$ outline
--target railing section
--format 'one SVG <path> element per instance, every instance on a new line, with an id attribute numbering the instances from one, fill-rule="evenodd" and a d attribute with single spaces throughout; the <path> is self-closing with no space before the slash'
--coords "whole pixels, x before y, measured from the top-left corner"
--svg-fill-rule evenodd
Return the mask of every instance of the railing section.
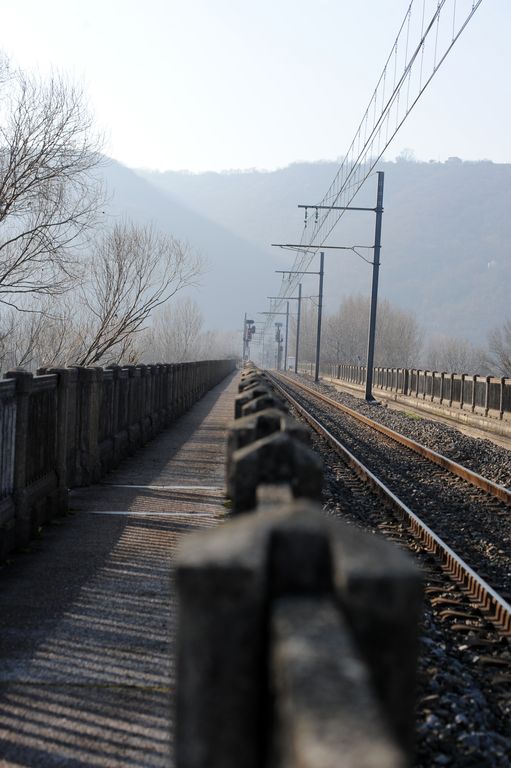
<path id="1" fill-rule="evenodd" d="M 405 395 L 419 399 L 502 420 L 511 419 L 511 378 L 451 373 L 408 368 L 375 367 L 373 374 L 373 388 Z M 366 380 L 366 366 L 342 363 L 322 367 L 321 373 L 351 384 L 362 386 Z M 301 374 L 313 375 L 312 363 L 301 363 L 298 369 Z"/>
<path id="2" fill-rule="evenodd" d="M 41 369 L 36 376 L 24 370 L 9 371 L 0 383 L 0 559 L 15 547 L 23 547 L 46 521 L 67 510 L 68 489 L 96 482 L 104 474 L 178 417 L 205 393 L 235 369 L 235 360 L 220 360 L 175 364 L 98 368 L 73 367 L 69 368 Z"/>

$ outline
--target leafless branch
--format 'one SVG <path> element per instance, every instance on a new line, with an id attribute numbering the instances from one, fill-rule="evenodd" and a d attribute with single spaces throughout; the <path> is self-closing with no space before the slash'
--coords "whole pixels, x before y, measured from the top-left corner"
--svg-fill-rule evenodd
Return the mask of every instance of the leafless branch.
<path id="1" fill-rule="evenodd" d="M 93 365 L 99 362 L 112 361 L 127 353 L 135 335 L 141 331 L 153 311 L 186 286 L 194 284 L 202 268 L 202 260 L 189 246 L 170 236 L 155 233 L 151 227 L 139 227 L 126 222 L 117 225 L 98 242 L 90 266 L 90 279 L 82 288 L 82 300 L 87 319 L 81 341 L 76 352 L 76 361 L 82 365 Z"/>
<path id="2" fill-rule="evenodd" d="M 100 143 L 94 133 L 92 118 L 85 105 L 83 93 L 57 75 L 46 82 L 31 78 L 18 71 L 9 71 L 0 105 L 0 302 L 16 304 L 21 294 L 37 294 L 41 296 L 61 295 L 74 285 L 80 274 L 76 250 L 95 222 L 102 199 L 99 182 L 93 174 L 101 160 Z"/>

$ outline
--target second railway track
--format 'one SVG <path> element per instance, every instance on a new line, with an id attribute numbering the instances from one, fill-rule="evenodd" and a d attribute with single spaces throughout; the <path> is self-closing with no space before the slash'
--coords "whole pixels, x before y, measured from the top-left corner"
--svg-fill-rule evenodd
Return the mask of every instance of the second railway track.
<path id="1" fill-rule="evenodd" d="M 289 377 L 268 374 L 271 381 L 301 414 L 340 452 L 342 447 L 345 461 L 357 466 L 357 470 L 401 517 L 426 548 L 440 560 L 442 567 L 504 636 L 511 639 L 511 541 L 509 525 L 511 494 L 507 489 L 488 480 L 403 436 L 399 442 L 382 426 Z"/>

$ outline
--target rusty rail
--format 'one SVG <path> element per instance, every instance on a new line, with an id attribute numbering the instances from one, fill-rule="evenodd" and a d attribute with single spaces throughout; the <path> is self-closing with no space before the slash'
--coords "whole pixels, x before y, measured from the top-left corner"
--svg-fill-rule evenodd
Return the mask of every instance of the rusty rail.
<path id="1" fill-rule="evenodd" d="M 275 376 L 267 374 L 269 379 L 277 389 L 319 434 L 323 436 L 364 481 L 368 483 L 389 505 L 407 525 L 409 529 L 431 553 L 437 557 L 443 570 L 463 589 L 472 602 L 476 605 L 503 636 L 511 640 L 511 606 L 404 503 L 389 489 L 291 395 L 279 382 Z M 292 380 L 292 384 L 318 399 L 354 416 L 360 421 L 379 428 L 381 426 L 331 399 Z M 465 479 L 472 483 L 471 475 L 479 476 L 467 470 L 469 474 Z M 377 429 L 385 434 L 393 430 Z M 280 379 L 289 378 L 279 374 Z M 500 485 L 496 488 L 504 490 Z"/>
<path id="2" fill-rule="evenodd" d="M 362 423 L 410 449 L 468 482 L 498 499 L 508 506 L 511 506 L 511 491 L 503 486 L 499 485 L 431 449 L 367 417 L 329 397 L 312 389 L 301 383 L 282 374 L 278 374 L 280 378 L 288 382 L 312 396 L 338 410 L 347 414 Z"/>

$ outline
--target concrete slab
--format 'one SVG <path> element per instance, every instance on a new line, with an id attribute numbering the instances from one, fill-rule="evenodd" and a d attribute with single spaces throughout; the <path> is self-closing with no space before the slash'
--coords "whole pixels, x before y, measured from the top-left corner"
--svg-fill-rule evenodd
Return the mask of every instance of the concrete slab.
<path id="1" fill-rule="evenodd" d="M 72 492 L 70 503 L 73 515 L 46 529 L 29 554 L 17 556 L 0 574 L 0 766 L 71 766 L 136 766 L 154 768 L 172 765 L 172 702 L 175 686 L 174 666 L 175 604 L 172 577 L 173 558 L 182 537 L 192 530 L 215 526 L 223 514 L 226 426 L 233 413 L 238 377 L 234 376 L 210 392 L 192 410 L 97 486 Z"/>

